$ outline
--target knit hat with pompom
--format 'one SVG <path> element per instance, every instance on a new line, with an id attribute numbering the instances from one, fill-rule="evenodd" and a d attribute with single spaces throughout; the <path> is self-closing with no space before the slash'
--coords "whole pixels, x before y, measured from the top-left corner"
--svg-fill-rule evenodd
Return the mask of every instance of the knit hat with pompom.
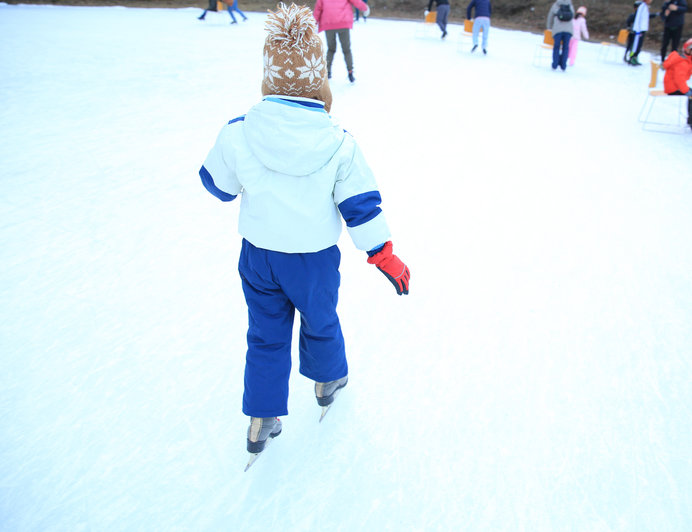
<path id="1" fill-rule="evenodd" d="M 281 2 L 276 11 L 270 11 L 265 26 L 268 33 L 264 47 L 264 70 L 262 88 L 262 95 L 283 95 L 310 98 L 324 102 L 326 112 L 330 110 L 332 97 L 327 78 L 327 72 L 321 39 L 318 34 L 312 11 L 308 7 L 291 4 L 287 7 Z"/>

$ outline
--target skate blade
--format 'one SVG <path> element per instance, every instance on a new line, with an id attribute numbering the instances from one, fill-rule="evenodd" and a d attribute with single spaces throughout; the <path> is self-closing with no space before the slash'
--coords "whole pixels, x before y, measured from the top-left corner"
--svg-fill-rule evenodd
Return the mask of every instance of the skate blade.
<path id="1" fill-rule="evenodd" d="M 322 408 L 321 416 L 320 416 L 319 420 L 320 424 L 324 418 L 331 407 L 331 403 L 330 405 L 323 407 Z"/>
<path id="2" fill-rule="evenodd" d="M 264 448 L 261 452 L 257 453 L 249 453 L 250 457 L 244 471 L 245 473 L 266 450 L 269 446 L 274 437 L 278 436 L 278 434 L 274 435 L 275 436 L 271 436 L 267 440 Z"/>
<path id="3" fill-rule="evenodd" d="M 251 455 L 246 466 L 243 472 L 247 472 L 248 470 L 254 463 L 259 457 L 262 453 L 250 453 Z"/>
<path id="4" fill-rule="evenodd" d="M 333 406 L 334 402 L 339 394 L 343 388 L 343 387 L 336 390 L 333 397 L 334 401 L 328 405 L 327 406 L 323 406 L 322 409 L 321 415 L 319 420 L 320 424 L 324 418 L 332 406 Z"/>

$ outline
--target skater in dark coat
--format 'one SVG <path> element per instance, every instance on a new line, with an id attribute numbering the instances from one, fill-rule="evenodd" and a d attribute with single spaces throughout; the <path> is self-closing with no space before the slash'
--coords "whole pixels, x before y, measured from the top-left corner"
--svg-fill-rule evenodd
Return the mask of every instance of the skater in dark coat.
<path id="1" fill-rule="evenodd" d="M 490 0 L 472 0 L 467 7 L 466 18 L 472 20 L 472 12 L 475 8 L 475 15 L 472 33 L 472 41 L 473 45 L 471 51 L 474 52 L 478 46 L 478 35 L 481 30 L 483 34 L 482 43 L 483 54 L 487 54 L 488 36 L 490 25 L 490 21 L 492 10 Z"/>
<path id="2" fill-rule="evenodd" d="M 267 441 L 281 433 L 281 422 L 276 417 L 287 414 L 293 323 L 296 310 L 300 313 L 299 373 L 315 382 L 315 394 L 318 405 L 328 409 L 337 393 L 349 380 L 344 340 L 337 311 L 340 253 L 337 243 L 344 223 L 356 247 L 367 253 L 367 262 L 378 267 L 400 295 L 409 293 L 409 269 L 392 251 L 389 230 L 380 206 L 381 199 L 374 176 L 354 138 L 330 118 L 331 95 L 322 45 L 310 8 L 293 5 L 281 6 L 267 18 L 268 35 L 264 47 L 263 100 L 223 127 L 199 174 L 206 189 L 224 202 L 242 195 L 238 229 L 243 238 L 238 266 L 249 315 L 243 402 L 243 412 L 251 418 L 246 447 L 254 456 L 263 451 Z"/>
<path id="3" fill-rule="evenodd" d="M 449 15 L 450 11 L 450 5 L 449 0 L 429 0 L 428 6 L 424 13 L 426 16 L 432 9 L 433 2 L 435 2 L 437 6 L 436 11 L 436 23 L 440 28 L 442 32 L 441 38 L 444 39 L 448 33 L 446 29 Z"/>
<path id="4" fill-rule="evenodd" d="M 211 11 L 216 12 L 217 12 L 217 0 L 209 0 L 208 4 L 208 8 L 204 9 L 200 16 L 197 18 L 200 20 L 205 20 L 207 12 Z"/>
<path id="5" fill-rule="evenodd" d="M 664 23 L 664 28 L 661 47 L 661 61 L 663 62 L 667 55 L 667 50 L 669 43 L 671 46 L 671 51 L 678 51 L 679 46 L 683 30 L 685 13 L 688 9 L 687 0 L 667 0 L 663 5 L 661 9 L 660 15 Z"/>

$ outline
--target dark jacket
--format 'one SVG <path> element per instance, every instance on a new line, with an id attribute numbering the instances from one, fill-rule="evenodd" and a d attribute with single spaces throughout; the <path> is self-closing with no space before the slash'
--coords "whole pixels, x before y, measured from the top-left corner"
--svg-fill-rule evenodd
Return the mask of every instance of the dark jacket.
<path id="1" fill-rule="evenodd" d="M 431 11 L 433 2 L 435 2 L 437 6 L 442 5 L 447 5 L 449 4 L 449 0 L 430 0 L 428 6 L 428 11 Z"/>
<path id="2" fill-rule="evenodd" d="M 687 10 L 687 4 L 686 0 L 669 0 L 663 3 L 660 13 L 661 17 L 664 21 L 664 26 L 668 28 L 673 28 L 681 26 L 684 24 L 684 16 Z M 665 12 L 671 4 L 677 5 L 678 9 L 674 11 L 670 11 L 668 16 L 665 16 Z"/>
<path id="3" fill-rule="evenodd" d="M 473 8 L 475 7 L 475 17 L 491 17 L 491 5 L 490 0 L 471 0 L 471 1 L 467 8 L 466 17 L 468 20 L 472 19 L 471 14 Z"/>

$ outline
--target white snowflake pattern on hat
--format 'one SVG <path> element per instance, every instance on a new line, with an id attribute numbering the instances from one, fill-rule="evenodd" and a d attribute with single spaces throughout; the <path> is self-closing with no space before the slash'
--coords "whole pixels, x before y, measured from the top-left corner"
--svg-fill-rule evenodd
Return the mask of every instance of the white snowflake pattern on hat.
<path id="1" fill-rule="evenodd" d="M 296 68 L 301 72 L 301 74 L 298 79 L 308 78 L 309 83 L 313 83 L 314 79 L 322 79 L 322 74 L 321 72 L 324 67 L 324 61 L 321 56 L 315 57 L 314 53 L 309 60 L 307 57 L 305 60 L 305 66 Z"/>
<path id="2" fill-rule="evenodd" d="M 265 50 L 264 57 L 264 73 L 265 79 L 269 82 L 273 83 L 274 78 L 280 78 L 282 77 L 280 73 L 282 66 L 274 65 L 273 62 L 274 57 L 269 55 Z"/>

